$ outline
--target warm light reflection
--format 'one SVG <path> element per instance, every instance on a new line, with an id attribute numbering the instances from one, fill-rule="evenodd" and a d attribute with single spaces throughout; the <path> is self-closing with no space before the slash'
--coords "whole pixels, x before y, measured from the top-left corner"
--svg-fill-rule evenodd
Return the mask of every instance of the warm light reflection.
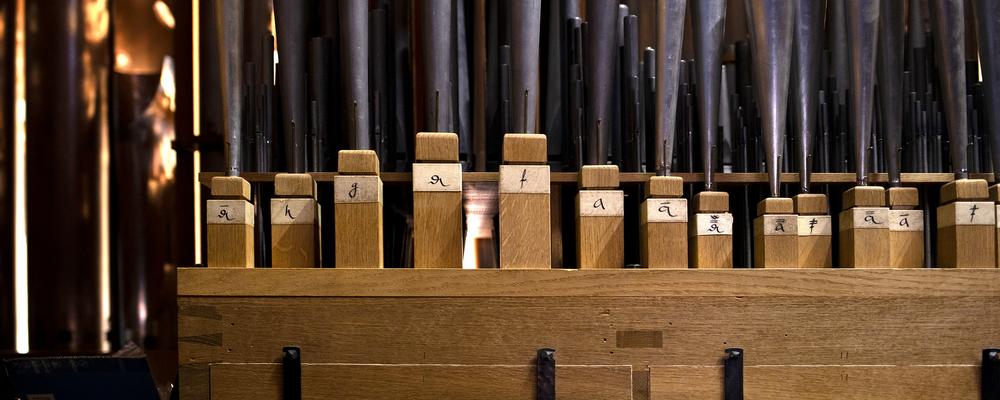
<path id="1" fill-rule="evenodd" d="M 158 21 L 168 28 L 173 29 L 175 26 L 176 21 L 168 5 L 161 0 L 156 0 L 153 5 L 153 9 Z"/>
<path id="2" fill-rule="evenodd" d="M 152 155 L 150 170 L 150 177 L 147 183 L 147 188 L 150 198 L 159 197 L 158 193 L 173 184 L 175 167 L 177 160 L 176 153 L 171 144 L 175 137 L 174 123 L 175 93 L 173 66 L 173 59 L 167 55 L 163 61 L 160 77 L 160 85 L 152 101 L 144 112 L 144 116 L 149 120 L 153 136 L 157 142 L 155 151 Z"/>
<path id="3" fill-rule="evenodd" d="M 191 10 L 192 42 L 192 107 L 192 133 L 194 137 L 200 136 L 200 42 L 199 29 L 200 25 L 199 0 L 192 0 Z M 199 177 L 201 171 L 200 162 L 200 151 L 196 149 L 193 153 L 193 181 L 189 183 L 193 185 L 194 219 L 193 229 L 194 245 L 194 265 L 200 265 L 202 260 L 201 243 L 201 188 Z"/>
<path id="4" fill-rule="evenodd" d="M 29 351 L 27 240 L 26 227 L 26 138 L 25 31 L 24 0 L 18 0 L 16 5 L 15 62 L 15 99 L 14 182 L 14 207 L 15 211 L 14 226 L 15 246 L 14 250 L 15 316 L 15 350 L 23 355 Z"/>

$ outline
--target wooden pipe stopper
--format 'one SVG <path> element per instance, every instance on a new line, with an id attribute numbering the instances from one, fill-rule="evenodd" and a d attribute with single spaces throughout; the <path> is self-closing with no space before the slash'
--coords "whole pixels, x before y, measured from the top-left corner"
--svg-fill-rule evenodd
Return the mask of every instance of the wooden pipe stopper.
<path id="1" fill-rule="evenodd" d="M 840 240 L 839 253 L 840 267 L 849 268 L 887 268 L 889 264 L 889 211 L 885 204 L 885 189 L 878 186 L 856 186 L 845 191 L 843 195 L 843 202 L 845 209 L 839 216 L 839 228 Z"/>
<path id="2" fill-rule="evenodd" d="M 733 242 L 732 238 L 733 224 L 733 216 L 729 212 L 729 196 L 727 192 L 704 191 L 695 195 L 693 199 L 695 216 L 695 223 L 689 226 L 689 235 L 691 250 L 689 254 L 691 268 L 733 268 Z"/>
<path id="3" fill-rule="evenodd" d="M 335 263 L 337 268 L 383 268 L 383 253 L 382 184 L 379 174 L 379 165 L 376 153 L 370 150 L 340 150 L 338 158 L 338 174 L 334 179 Z"/>
<path id="4" fill-rule="evenodd" d="M 675 176 L 653 176 L 645 186 L 645 193 L 647 198 L 640 207 L 640 241 L 642 265 L 652 269 L 663 268 L 687 268 L 688 264 L 688 205 L 687 200 L 683 198 L 683 179 Z"/>
<path id="5" fill-rule="evenodd" d="M 550 168 L 547 164 L 547 137 L 541 134 L 505 134 L 503 140 L 503 157 L 505 164 L 500 166 L 499 198 L 500 214 L 500 269 L 548 269 L 552 267 L 550 196 Z"/>
<path id="6" fill-rule="evenodd" d="M 316 199 L 316 184 L 311 175 L 303 173 L 280 173 L 275 175 L 275 197 L 271 199 L 271 234 L 272 268 L 302 268 L 317 267 L 321 265 L 320 248 L 320 209 Z"/>
<path id="7" fill-rule="evenodd" d="M 923 211 L 915 209 L 919 204 L 919 193 L 917 188 L 907 187 L 894 187 L 886 190 L 886 198 L 889 209 L 889 248 L 890 268 L 919 268 L 924 266 L 924 218 Z"/>
<path id="8" fill-rule="evenodd" d="M 798 222 L 797 217 L 794 213 L 794 201 L 790 198 L 778 198 L 767 198 L 758 203 L 757 208 L 758 217 L 754 221 L 754 267 L 759 268 L 793 268 L 798 266 Z"/>
<path id="9" fill-rule="evenodd" d="M 829 212 L 827 196 L 823 194 L 802 193 L 793 197 L 795 211 L 798 215 L 798 238 L 797 242 L 798 252 L 798 266 L 802 268 L 832 268 L 832 219 Z"/>
<path id="10" fill-rule="evenodd" d="M 421 132 L 416 135 L 415 152 L 415 162 L 413 166 L 413 231 L 414 251 L 413 258 L 414 268 L 462 268 L 463 251 L 462 167 L 459 162 L 458 135 L 454 133 L 434 132 Z"/>
<path id="11" fill-rule="evenodd" d="M 988 191 L 989 199 L 995 204 L 997 220 L 995 236 L 995 247 L 997 255 L 996 257 L 997 261 L 997 267 L 1000 268 L 1000 184 L 996 184 L 989 187 Z"/>
<path id="12" fill-rule="evenodd" d="M 619 171 L 616 165 L 588 165 L 582 167 L 579 177 L 580 190 L 577 199 L 577 252 L 579 268 L 624 268 L 624 192 L 617 189 L 619 184 Z"/>
<path id="13" fill-rule="evenodd" d="M 251 194 L 249 181 L 237 176 L 220 176 L 211 178 L 212 199 L 206 201 L 206 215 L 208 250 L 207 267 L 240 268 L 254 268 L 254 205 L 249 201 Z"/>
<path id="14" fill-rule="evenodd" d="M 941 187 L 941 198 L 942 204 L 937 210 L 938 255 L 937 266 L 943 268 L 996 268 L 996 204 L 990 200 L 986 181 L 981 179 L 960 179 L 948 183 Z"/>

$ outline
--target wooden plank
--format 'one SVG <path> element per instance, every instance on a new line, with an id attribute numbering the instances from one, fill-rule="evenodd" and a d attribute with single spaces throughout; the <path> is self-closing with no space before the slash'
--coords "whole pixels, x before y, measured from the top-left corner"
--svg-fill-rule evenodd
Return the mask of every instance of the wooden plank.
<path id="1" fill-rule="evenodd" d="M 527 365 L 389 365 L 367 364 L 323 364 L 303 363 L 302 368 L 302 399 L 360 399 L 373 400 L 386 399 L 437 400 L 441 399 L 526 400 L 535 399 L 535 368 Z M 565 400 L 580 399 L 629 400 L 632 395 L 632 370 L 630 366 L 577 366 L 559 364 L 557 372 L 557 399 Z M 212 400 L 243 399 L 281 399 L 282 378 L 280 364 L 265 363 L 261 364 L 216 364 L 211 366 Z"/>
<path id="2" fill-rule="evenodd" d="M 777 295 L 760 297 L 505 297 L 421 298 L 417 297 L 295 298 L 178 298 L 180 364 L 231 362 L 273 362 L 283 346 L 294 344 L 302 347 L 310 362 L 434 364 L 524 364 L 524 354 L 532 354 L 540 347 L 556 348 L 561 365 L 632 365 L 637 368 L 658 363 L 681 365 L 714 365 L 727 347 L 751 348 L 753 365 L 873 365 L 979 364 L 980 350 L 1000 342 L 1000 296 L 985 297 L 969 296 L 818 297 Z M 601 285 L 618 289 L 613 279 L 607 279 Z"/>
<path id="3" fill-rule="evenodd" d="M 893 296 L 952 297 L 957 296 L 1000 297 L 1000 269 L 842 269 L 819 270 L 767 269 L 694 270 L 686 269 L 660 270 L 631 269 L 627 270 L 584 270 L 562 269 L 540 270 L 464 270 L 430 269 L 417 271 L 410 269 L 365 270 L 361 269 L 304 269 L 178 268 L 178 297 L 225 296 L 366 297 L 478 297 L 493 296 L 516 297 L 705 297 L 792 296 L 841 298 L 848 297 L 888 297 Z"/>
<path id="4" fill-rule="evenodd" d="M 777 400 L 785 399 L 806 400 L 834 399 L 841 400 L 864 399 L 899 400 L 926 399 L 979 399 L 979 367 L 975 365 L 933 365 L 911 366 L 870 365 L 848 366 L 839 365 L 819 366 L 799 366 L 778 365 L 774 366 L 744 366 L 744 398 L 750 400 L 758 399 Z M 716 366 L 650 366 L 650 400 L 669 399 L 673 400 L 696 399 L 723 399 L 723 369 Z"/>
<path id="5" fill-rule="evenodd" d="M 499 193 L 500 215 L 500 269 L 516 269 L 520 268 L 537 269 L 550 269 L 552 264 L 552 250 L 551 241 L 552 237 L 550 207 L 550 195 L 541 193 Z"/>
<path id="6" fill-rule="evenodd" d="M 183 365 L 178 368 L 178 387 L 180 399 L 187 400 L 210 400 L 210 372 L 209 365 L 205 364 L 193 364 L 189 365 Z"/>

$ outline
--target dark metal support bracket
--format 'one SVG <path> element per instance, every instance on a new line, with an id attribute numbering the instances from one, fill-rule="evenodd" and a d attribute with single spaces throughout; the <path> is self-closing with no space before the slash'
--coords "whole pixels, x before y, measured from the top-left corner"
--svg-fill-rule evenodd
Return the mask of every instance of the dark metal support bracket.
<path id="1" fill-rule="evenodd" d="M 555 369 L 556 365 L 554 356 L 555 350 L 550 348 L 543 348 L 537 350 L 536 367 L 536 400 L 555 400 Z"/>
<path id="2" fill-rule="evenodd" d="M 725 350 L 726 354 L 724 361 L 724 400 L 743 400 L 743 365 L 744 351 L 740 348 L 730 348 Z"/>
<path id="3" fill-rule="evenodd" d="M 301 355 L 299 347 L 291 346 L 283 347 L 282 368 L 283 376 L 283 400 L 301 400 Z"/>
<path id="4" fill-rule="evenodd" d="M 992 348 L 994 349 L 983 349 L 982 354 L 981 379 L 982 400 L 1000 400 L 1000 349 Z"/>

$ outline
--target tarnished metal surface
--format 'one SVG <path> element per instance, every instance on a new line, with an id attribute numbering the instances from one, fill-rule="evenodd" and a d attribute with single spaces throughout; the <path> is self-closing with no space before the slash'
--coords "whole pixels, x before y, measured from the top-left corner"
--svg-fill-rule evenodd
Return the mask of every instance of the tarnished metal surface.
<path id="1" fill-rule="evenodd" d="M 236 176 L 240 175 L 242 125 L 243 115 L 242 73 L 243 67 L 243 21 L 244 0 L 214 0 L 215 7 L 216 27 L 218 35 L 219 60 L 224 119 L 226 170 L 227 175 Z"/>
<path id="2" fill-rule="evenodd" d="M 658 148 L 655 152 L 656 156 L 656 171 L 658 175 L 669 175 L 672 163 L 674 139 L 676 127 L 675 118 L 681 50 L 683 42 L 683 24 L 687 0 L 657 0 L 656 64 L 656 100 L 655 135 Z"/>
<path id="3" fill-rule="evenodd" d="M 890 185 L 895 187 L 900 185 L 900 153 L 902 146 L 902 107 L 904 98 L 902 88 L 903 58 L 904 48 L 904 2 L 895 0 L 889 0 L 881 2 L 880 17 L 880 29 L 878 35 L 878 43 L 877 70 L 880 95 L 880 108 L 882 120 L 882 131 L 885 138 L 885 150 L 886 164 Z"/>
<path id="4" fill-rule="evenodd" d="M 996 80 L 1000 71 L 1000 1 L 990 0 L 977 0 L 973 2 L 978 32 L 978 42 L 985 101 L 989 136 L 991 144 L 994 175 L 1000 179 L 1000 85 Z"/>
<path id="5" fill-rule="evenodd" d="M 714 171 L 718 150 L 717 145 L 720 86 L 722 41 L 725 27 L 726 0 L 693 0 L 692 17 L 696 58 L 697 62 L 695 66 L 697 77 L 696 89 L 698 102 L 697 106 L 699 122 L 698 128 L 700 132 L 701 157 L 705 179 L 705 190 L 715 190 Z"/>
<path id="6" fill-rule="evenodd" d="M 854 137 L 855 165 L 857 185 L 868 185 L 869 151 L 873 118 L 874 75 L 880 1 L 876 0 L 847 0 L 845 5 L 847 36 L 850 58 L 850 107 L 851 111 L 850 124 Z"/>
<path id="7" fill-rule="evenodd" d="M 932 0 L 930 5 L 934 30 L 935 53 L 937 58 L 939 75 L 941 83 L 941 95 L 947 127 L 952 167 L 957 179 L 963 179 L 968 177 L 967 149 L 968 145 L 967 127 L 968 128 L 966 96 L 965 40 L 964 0 Z"/>
<path id="8" fill-rule="evenodd" d="M 826 4 L 825 0 L 796 0 L 793 53 L 792 78 L 790 84 L 794 88 L 789 92 L 793 96 L 791 111 L 792 115 L 793 131 L 797 136 L 796 150 L 800 172 L 800 190 L 805 193 L 809 191 L 813 158 L 813 145 L 817 127 L 817 113 L 820 71 L 820 62 L 821 40 L 823 36 L 823 20 Z"/>
<path id="9" fill-rule="evenodd" d="M 537 132 L 539 124 L 538 114 L 540 94 L 540 64 L 539 49 L 541 26 L 541 0 L 511 0 L 511 12 L 512 90 L 513 116 L 512 127 L 515 132 Z"/>

